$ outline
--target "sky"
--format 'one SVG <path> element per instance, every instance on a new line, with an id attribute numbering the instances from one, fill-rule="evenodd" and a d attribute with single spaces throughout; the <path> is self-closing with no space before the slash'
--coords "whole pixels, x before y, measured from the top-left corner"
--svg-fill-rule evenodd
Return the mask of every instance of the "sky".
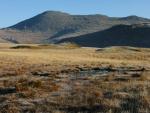
<path id="1" fill-rule="evenodd" d="M 49 10 L 66 12 L 72 14 L 78 14 L 82 15 L 87 14 L 102 14 L 113 17 L 122 17 L 131 15 L 135 15 L 143 17 L 150 18 L 150 0 L 0 0 L 0 28 L 7 27 L 15 24 L 21 21 L 32 17 L 38 14 Z"/>

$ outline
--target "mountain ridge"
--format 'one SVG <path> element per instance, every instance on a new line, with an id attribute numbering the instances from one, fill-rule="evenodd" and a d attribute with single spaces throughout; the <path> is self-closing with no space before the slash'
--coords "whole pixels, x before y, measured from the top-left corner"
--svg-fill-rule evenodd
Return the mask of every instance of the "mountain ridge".
<path id="1" fill-rule="evenodd" d="M 121 17 L 111 17 L 104 15 L 99 14 L 85 15 L 71 15 L 71 14 L 58 11 L 46 11 L 42 13 L 33 17 L 18 23 L 14 25 L 0 30 L 0 38 L 4 40 L 6 39 L 7 41 L 12 39 L 19 43 L 56 43 L 66 38 L 75 37 L 105 30 L 117 25 L 123 24 L 124 25 L 128 25 L 146 23 L 150 23 L 150 19 L 140 17 L 132 15 L 133 16 Z"/>
<path id="2" fill-rule="evenodd" d="M 101 31 L 89 34 L 83 35 L 76 37 L 72 37 L 64 39 L 58 42 L 59 43 L 69 42 L 78 44 L 82 46 L 91 47 L 100 47 L 117 46 L 125 46 L 140 47 L 144 47 L 149 48 L 150 46 L 150 25 L 149 23 L 147 24 L 143 24 L 125 25 L 120 25 L 114 26 L 106 30 Z"/>

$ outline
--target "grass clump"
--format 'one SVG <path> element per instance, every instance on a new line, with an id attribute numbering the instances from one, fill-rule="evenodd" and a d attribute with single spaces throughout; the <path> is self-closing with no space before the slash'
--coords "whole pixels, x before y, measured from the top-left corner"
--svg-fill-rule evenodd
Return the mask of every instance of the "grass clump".
<path id="1" fill-rule="evenodd" d="M 140 77 L 140 80 L 143 81 L 150 80 L 150 73 L 148 72 L 143 72 Z"/>

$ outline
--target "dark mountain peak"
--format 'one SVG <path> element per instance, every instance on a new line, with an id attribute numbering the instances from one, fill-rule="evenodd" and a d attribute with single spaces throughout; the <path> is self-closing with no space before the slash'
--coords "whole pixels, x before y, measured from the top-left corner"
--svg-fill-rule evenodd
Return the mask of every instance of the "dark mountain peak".
<path id="1" fill-rule="evenodd" d="M 142 29 L 146 28 L 150 28 L 150 23 L 141 23 L 137 24 L 127 25 L 122 24 L 111 27 L 109 30 L 113 30 L 111 29 L 116 30 L 118 29 L 119 30 L 127 29 L 125 30 L 129 29 L 127 30 L 132 29 L 138 29 L 142 28 Z"/>
<path id="2" fill-rule="evenodd" d="M 141 17 L 134 15 L 130 15 L 132 16 L 129 16 L 121 18 L 119 19 L 121 20 L 134 21 L 147 21 L 149 19 Z"/>
<path id="3" fill-rule="evenodd" d="M 21 22 L 13 26 L 9 27 L 10 28 L 20 30 L 30 31 L 39 32 L 47 32 L 52 35 L 59 34 L 59 36 L 62 35 L 69 33 L 69 32 L 72 33 L 80 31 L 80 32 L 84 31 L 85 32 L 89 32 L 94 29 L 96 29 L 93 31 L 103 30 L 113 26 L 113 25 L 124 24 L 129 24 L 146 22 L 150 22 L 150 20 L 143 18 L 135 16 L 130 16 L 122 18 L 116 18 L 109 17 L 105 15 L 98 14 L 94 15 L 70 15 L 70 14 L 58 11 L 46 11 L 34 17 Z M 117 20 L 119 19 L 119 21 Z"/>
<path id="4" fill-rule="evenodd" d="M 131 19 L 136 19 L 141 18 L 141 17 L 134 15 L 129 15 L 131 16 L 127 16 L 126 18 Z"/>
<path id="5" fill-rule="evenodd" d="M 49 16 L 53 15 L 51 16 L 58 15 L 62 15 L 60 16 L 67 15 L 71 15 L 69 14 L 64 12 L 58 11 L 46 11 L 42 13 L 39 15 Z"/>
<path id="6" fill-rule="evenodd" d="M 133 28 L 150 28 L 150 23 L 142 23 L 138 24 L 134 24 L 130 26 Z"/>
<path id="7" fill-rule="evenodd" d="M 82 46 L 93 47 L 99 47 L 116 46 L 125 46 L 142 47 L 150 47 L 150 38 L 149 40 L 150 34 L 150 24 L 148 23 L 144 23 L 140 24 L 124 25 L 117 25 L 105 30 L 93 33 L 88 34 L 75 37 L 73 37 L 60 40 L 59 43 L 66 42 L 71 42 L 76 43 Z"/>
<path id="8" fill-rule="evenodd" d="M 108 19 L 108 16 L 107 15 L 99 14 L 90 14 L 92 15 L 89 14 L 87 15 L 72 15 L 75 16 L 80 16 L 93 17 L 107 17 Z"/>
<path id="9" fill-rule="evenodd" d="M 42 13 L 29 19 L 23 21 L 17 24 L 7 28 L 18 30 L 22 32 L 31 33 L 29 32 L 36 33 L 41 33 L 42 35 L 41 42 L 45 41 L 48 42 L 54 43 L 64 38 L 74 37 L 91 33 L 99 31 L 102 31 L 112 27 L 113 26 L 121 24 L 127 25 L 136 24 L 146 23 L 150 22 L 150 20 L 136 16 L 130 16 L 122 18 L 109 17 L 105 15 L 98 14 L 86 15 L 70 15 L 70 14 L 58 11 L 46 11 Z M 120 28 L 122 29 L 126 26 L 122 27 Z M 138 26 L 140 25 L 135 25 Z"/>
<path id="10" fill-rule="evenodd" d="M 48 33 L 56 32 L 60 30 L 62 26 L 66 26 L 64 25 L 69 22 L 71 20 L 71 16 L 69 14 L 57 11 L 48 11 L 44 12 L 31 18 L 21 22 L 13 26 L 9 27 L 10 28 L 20 30 L 24 30 L 37 32 L 41 31 L 39 32 L 50 32 Z"/>

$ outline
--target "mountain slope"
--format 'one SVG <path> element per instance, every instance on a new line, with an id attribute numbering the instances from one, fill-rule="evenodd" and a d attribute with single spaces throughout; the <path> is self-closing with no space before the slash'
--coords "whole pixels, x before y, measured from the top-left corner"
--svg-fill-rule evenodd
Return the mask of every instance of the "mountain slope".
<path id="1" fill-rule="evenodd" d="M 95 47 L 99 47 L 116 46 L 126 46 L 143 47 L 150 47 L 150 24 L 136 24 L 132 25 L 118 25 L 106 30 L 101 31 L 89 34 L 76 37 L 69 38 L 61 40 L 59 43 L 66 42 L 73 42 L 78 44 L 82 46 Z"/>
<path id="2" fill-rule="evenodd" d="M 109 17 L 104 15 L 71 15 L 66 13 L 54 11 L 47 11 L 45 12 L 40 14 L 34 17 L 19 23 L 13 26 L 7 28 L 11 29 L 26 32 L 32 32 L 36 33 L 39 32 L 44 35 L 42 36 L 40 41 L 43 42 L 51 43 L 52 42 L 56 42 L 62 39 L 70 37 L 78 36 L 90 33 L 107 29 L 115 25 L 123 24 L 127 25 L 130 24 L 134 24 L 141 23 L 150 22 L 150 20 L 148 19 L 135 16 L 131 16 L 122 18 Z"/>
<path id="3" fill-rule="evenodd" d="M 40 33 L 26 32 L 18 30 L 7 29 L 4 29 L 0 30 L 0 43 L 6 42 L 15 43 L 41 43 L 43 38 L 41 38 L 45 36 L 44 35 Z"/>

